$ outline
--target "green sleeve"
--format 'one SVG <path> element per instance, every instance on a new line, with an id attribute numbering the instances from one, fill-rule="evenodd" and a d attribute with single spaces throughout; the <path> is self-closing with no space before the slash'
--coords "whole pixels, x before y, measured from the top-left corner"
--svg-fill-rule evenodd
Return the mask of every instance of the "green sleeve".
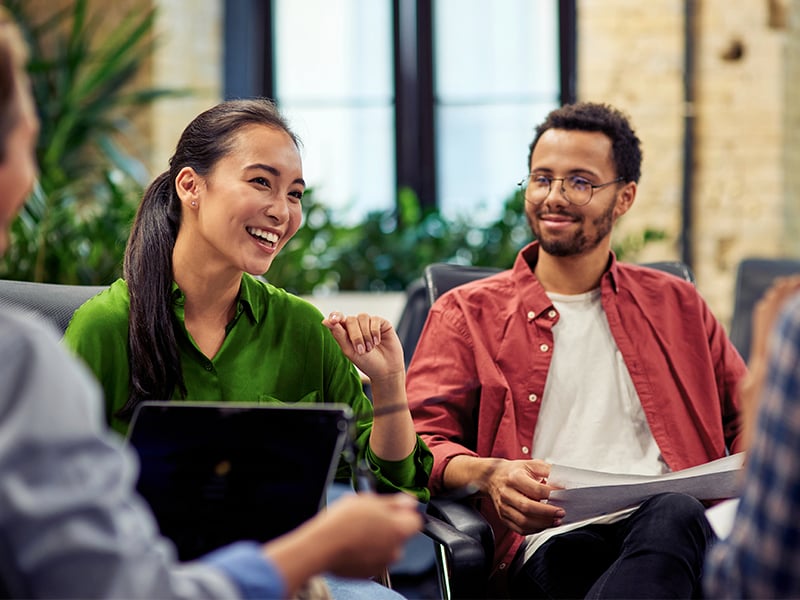
<path id="1" fill-rule="evenodd" d="M 430 493 L 427 487 L 428 478 L 433 465 L 433 458 L 432 454 L 423 441 L 417 435 L 417 443 L 413 452 L 407 457 L 400 461 L 388 461 L 381 459 L 374 454 L 368 445 L 366 449 L 366 456 L 367 462 L 378 484 L 378 490 L 391 491 L 405 491 L 413 494 L 422 502 L 427 502 L 430 498 Z"/>
<path id="2" fill-rule="evenodd" d="M 127 430 L 127 423 L 113 417 L 114 413 L 127 401 L 129 389 L 128 334 L 128 315 L 127 292 L 123 282 L 119 281 L 110 288 L 89 300 L 76 311 L 63 337 L 63 343 L 69 350 L 85 363 L 101 385 L 105 398 L 106 420 L 113 428 L 122 433 Z"/>
<path id="3" fill-rule="evenodd" d="M 354 366 L 344 355 L 332 336 L 327 331 L 330 342 L 326 344 L 325 351 L 328 358 L 326 367 L 329 371 L 327 378 L 326 401 L 345 402 L 350 405 L 354 415 L 355 424 L 354 439 L 357 460 L 366 462 L 376 482 L 377 491 L 384 493 L 402 491 L 413 495 L 423 502 L 427 502 L 430 497 L 428 479 L 433 466 L 433 455 L 418 435 L 415 450 L 407 457 L 400 461 L 385 461 L 374 455 L 369 446 L 369 442 L 373 419 L 372 405 L 370 399 L 365 395 L 359 374 Z M 337 479 L 352 478 L 354 482 L 355 475 L 343 459 L 337 472 Z"/>

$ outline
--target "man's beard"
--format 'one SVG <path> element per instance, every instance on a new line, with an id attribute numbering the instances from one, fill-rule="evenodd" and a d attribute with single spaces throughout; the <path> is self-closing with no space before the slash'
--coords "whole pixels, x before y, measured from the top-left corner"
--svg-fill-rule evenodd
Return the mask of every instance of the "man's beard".
<path id="1" fill-rule="evenodd" d="M 579 255 L 594 249 L 610 234 L 614 223 L 613 214 L 616 203 L 615 199 L 606 211 L 593 220 L 592 224 L 596 230 L 594 236 L 590 237 L 586 234 L 583 221 L 573 236 L 569 239 L 548 239 L 541 236 L 530 216 L 528 218 L 529 224 L 543 251 L 552 256 L 561 257 L 566 257 Z M 537 210 L 535 215 L 537 219 L 541 217 L 541 212 Z"/>

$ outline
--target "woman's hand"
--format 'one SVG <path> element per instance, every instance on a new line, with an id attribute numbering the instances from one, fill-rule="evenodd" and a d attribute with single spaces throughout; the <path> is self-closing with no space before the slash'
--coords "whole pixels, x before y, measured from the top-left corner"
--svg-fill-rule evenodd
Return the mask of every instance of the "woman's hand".
<path id="1" fill-rule="evenodd" d="M 329 328 L 345 355 L 370 379 L 374 412 L 369 444 L 375 455 L 387 461 L 402 461 L 413 452 L 417 439 L 405 392 L 405 366 L 402 346 L 390 322 L 383 318 L 366 314 L 346 317 L 340 313 L 334 311 L 328 318 L 323 320 L 323 325 Z"/>
<path id="2" fill-rule="evenodd" d="M 329 329 L 347 357 L 366 375 L 373 381 L 384 377 L 397 375 L 405 370 L 403 350 L 399 339 L 390 322 L 384 318 L 363 313 L 356 316 L 346 316 L 339 312 L 333 312 L 321 322 Z"/>

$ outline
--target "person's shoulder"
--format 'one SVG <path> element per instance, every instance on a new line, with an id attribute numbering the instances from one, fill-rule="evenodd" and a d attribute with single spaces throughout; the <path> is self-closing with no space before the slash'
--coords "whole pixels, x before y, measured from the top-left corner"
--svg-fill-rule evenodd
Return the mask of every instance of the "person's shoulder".
<path id="1" fill-rule="evenodd" d="M 454 292 L 453 296 L 458 296 L 465 299 L 480 299 L 484 297 L 496 298 L 499 295 L 506 297 L 513 293 L 515 286 L 514 273 L 512 269 L 508 269 L 486 275 L 469 281 L 449 290 L 449 292 Z"/>
<path id="2" fill-rule="evenodd" d="M 16 312 L 0 310 L 0 340 L 9 345 L 25 340 L 34 340 L 47 339 L 50 341 L 58 342 L 57 332 L 53 326 L 49 325 L 47 321 L 38 317 L 36 313 L 23 311 Z"/>
<path id="3" fill-rule="evenodd" d="M 84 302 L 76 311 L 76 313 L 113 313 L 115 314 L 124 313 L 126 318 L 130 307 L 130 299 L 127 284 L 123 279 L 118 279 L 108 287 Z"/>
<path id="4" fill-rule="evenodd" d="M 48 356 L 59 352 L 59 341 L 58 332 L 51 324 L 34 313 L 14 312 L 3 310 L 0 313 L 0 353 L 3 357 L 0 361 L 7 365 L 10 358 L 21 364 L 27 363 L 35 356 Z"/>
<path id="5" fill-rule="evenodd" d="M 674 273 L 643 264 L 638 264 L 622 262 L 616 262 L 616 272 L 619 282 L 623 284 L 636 284 L 645 288 L 672 288 L 695 295 L 699 294 L 694 283 Z"/>
<path id="6" fill-rule="evenodd" d="M 127 327 L 130 307 L 130 299 L 126 282 L 122 279 L 118 279 L 107 288 L 85 301 L 74 313 L 67 330 L 67 334 L 71 335 L 77 329 L 89 328 L 96 329 L 101 325 L 105 328 Z"/>

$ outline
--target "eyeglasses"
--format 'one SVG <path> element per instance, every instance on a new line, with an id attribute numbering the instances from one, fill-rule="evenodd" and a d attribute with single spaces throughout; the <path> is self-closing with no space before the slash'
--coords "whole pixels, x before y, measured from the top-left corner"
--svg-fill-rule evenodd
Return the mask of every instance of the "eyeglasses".
<path id="1" fill-rule="evenodd" d="M 594 190 L 602 188 L 624 180 L 621 176 L 612 181 L 595 185 L 585 178 L 576 175 L 560 178 L 555 178 L 540 174 L 530 174 L 517 184 L 524 193 L 526 200 L 535 203 L 543 202 L 550 193 L 552 181 L 561 181 L 561 192 L 566 200 L 573 205 L 580 206 L 586 205 L 591 201 Z"/>

